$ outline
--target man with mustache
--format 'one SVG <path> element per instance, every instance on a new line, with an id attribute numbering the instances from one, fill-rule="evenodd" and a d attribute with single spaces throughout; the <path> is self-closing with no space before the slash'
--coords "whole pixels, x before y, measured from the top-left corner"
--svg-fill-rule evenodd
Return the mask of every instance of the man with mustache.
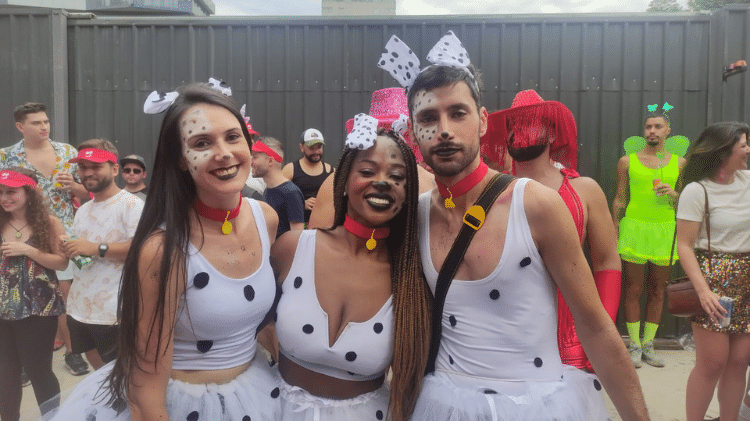
<path id="1" fill-rule="evenodd" d="M 325 144 L 323 136 L 321 132 L 313 128 L 309 128 L 302 133 L 299 147 L 303 155 L 301 159 L 285 165 L 282 171 L 283 175 L 299 187 L 303 194 L 305 200 L 304 221 L 306 225 L 309 221 L 318 191 L 325 180 L 330 174 L 334 172 L 330 164 L 323 162 L 323 149 Z"/>
<path id="2" fill-rule="evenodd" d="M 648 417 L 638 381 L 621 339 L 595 292 L 594 280 L 582 252 L 570 213 L 556 192 L 534 181 L 519 179 L 511 182 L 493 204 L 470 243 L 446 295 L 441 321 L 442 333 L 433 371 L 425 377 L 413 411 L 412 421 L 457 419 L 468 420 L 529 419 L 604 420 L 609 418 L 600 390 L 605 387 L 623 419 L 644 421 Z M 480 157 L 480 138 L 487 130 L 487 112 L 481 105 L 481 81 L 473 65 L 453 66 L 435 64 L 421 70 L 408 91 L 411 130 L 425 160 L 434 172 L 438 188 L 421 195 L 419 203 L 420 248 L 423 271 L 431 290 L 435 291 L 438 273 L 463 224 L 465 213 L 474 203 L 497 172 L 488 169 Z M 599 377 L 561 363 L 556 341 L 555 287 L 561 290 L 579 324 L 578 331 Z"/>
<path id="3" fill-rule="evenodd" d="M 664 143 L 671 130 L 668 117 L 661 111 L 657 109 L 648 113 L 644 126 L 645 147 L 638 152 L 621 157 L 617 164 L 618 185 L 612 208 L 614 222 L 619 231 L 618 250 L 623 261 L 624 302 L 626 325 L 630 339 L 629 352 L 633 365 L 637 368 L 641 366 L 641 361 L 656 367 L 664 367 L 664 362 L 654 353 L 653 342 L 662 314 L 665 287 L 670 275 L 670 251 L 675 228 L 675 210 L 679 195 L 674 190 L 678 176 L 686 161 L 677 155 L 665 152 Z M 643 341 L 640 340 L 641 310 L 640 303 L 646 276 L 647 296 Z"/>
<path id="4" fill-rule="evenodd" d="M 600 186 L 590 177 L 580 177 L 576 171 L 577 131 L 575 120 L 570 110 L 558 101 L 544 101 L 533 89 L 517 93 L 510 108 L 490 114 L 488 132 L 482 139 L 486 146 L 498 146 L 494 149 L 505 151 L 512 159 L 513 175 L 532 179 L 558 192 L 572 215 L 580 242 L 588 246 L 597 292 L 608 314 L 615 321 L 620 300 L 621 276 L 621 263 L 617 248 L 616 232 L 612 223 L 606 198 Z M 593 373 L 593 368 L 578 338 L 570 310 L 558 291 L 558 345 L 562 362 Z"/>

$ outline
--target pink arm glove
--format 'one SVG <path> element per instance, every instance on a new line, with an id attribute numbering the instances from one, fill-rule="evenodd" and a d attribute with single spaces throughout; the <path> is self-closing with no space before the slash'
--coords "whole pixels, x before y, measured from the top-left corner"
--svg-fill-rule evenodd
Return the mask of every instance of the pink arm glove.
<path id="1" fill-rule="evenodd" d="M 603 270 L 595 272 L 593 274 L 597 291 L 605 309 L 614 322 L 616 319 L 620 302 L 621 292 L 621 271 L 611 270 Z"/>

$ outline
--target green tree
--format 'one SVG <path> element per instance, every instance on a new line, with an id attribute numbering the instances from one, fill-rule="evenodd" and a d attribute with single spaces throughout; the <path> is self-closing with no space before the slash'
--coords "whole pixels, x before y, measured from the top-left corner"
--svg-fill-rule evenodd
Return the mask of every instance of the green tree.
<path id="1" fill-rule="evenodd" d="M 694 11 L 703 10 L 708 10 L 717 9 L 721 8 L 726 5 L 737 4 L 750 4 L 750 0 L 688 0 L 687 4 L 689 9 Z"/>
<path id="2" fill-rule="evenodd" d="M 648 7 L 647 12 L 678 12 L 683 11 L 682 6 L 675 0 L 651 0 Z"/>

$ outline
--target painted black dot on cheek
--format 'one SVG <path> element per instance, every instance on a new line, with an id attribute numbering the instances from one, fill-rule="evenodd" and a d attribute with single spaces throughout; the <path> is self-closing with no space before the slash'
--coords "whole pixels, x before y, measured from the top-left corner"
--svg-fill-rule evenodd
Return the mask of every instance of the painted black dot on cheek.
<path id="1" fill-rule="evenodd" d="M 280 389 L 277 387 L 278 388 L 274 388 L 271 392 L 271 397 L 275 399 L 276 397 L 277 399 L 280 393 Z"/>
<path id="2" fill-rule="evenodd" d="M 451 315 L 449 318 L 450 325 L 453 327 L 455 327 L 457 323 L 457 321 L 454 315 Z"/>
<path id="3" fill-rule="evenodd" d="M 210 277 L 209 276 L 206 272 L 200 272 L 194 277 L 193 284 L 196 288 L 201 289 L 207 286 Z"/>
<path id="4" fill-rule="evenodd" d="M 600 383 L 598 379 L 594 379 L 593 383 L 596 390 L 599 391 L 602 389 L 601 383 Z"/>
<path id="5" fill-rule="evenodd" d="M 382 420 L 383 418 L 383 412 L 381 410 L 377 410 L 379 411 L 376 411 L 376 416 L 377 420 Z"/>
<path id="6" fill-rule="evenodd" d="M 302 283 L 302 278 L 298 276 L 298 277 L 295 278 L 294 283 L 294 287 L 298 289 L 299 288 L 301 287 Z"/>
<path id="7" fill-rule="evenodd" d="M 211 349 L 213 345 L 213 341 L 211 340 L 201 340 L 197 342 L 197 348 L 201 353 L 205 353 L 209 351 Z"/>
<path id="8" fill-rule="evenodd" d="M 191 411 L 193 412 L 189 413 L 186 419 L 188 420 L 186 421 L 197 421 L 199 418 L 199 413 L 196 411 Z"/>
<path id="9" fill-rule="evenodd" d="M 534 365 L 537 367 L 542 367 L 543 363 L 542 359 L 540 357 L 536 357 L 534 360 Z"/>
<path id="10" fill-rule="evenodd" d="M 248 285 L 244 287 L 244 294 L 245 298 L 249 301 L 253 301 L 255 297 L 255 293 L 254 288 L 250 285 Z"/>
<path id="11" fill-rule="evenodd" d="M 192 167 L 194 168 L 194 171 L 197 171 L 197 166 Z"/>
<path id="12" fill-rule="evenodd" d="M 493 289 L 489 294 L 489 295 L 492 300 L 496 300 L 499 299 L 500 295 L 499 291 L 497 289 Z"/>
<path id="13" fill-rule="evenodd" d="M 355 352 L 352 351 L 345 353 L 345 359 L 350 362 L 356 361 L 357 355 Z"/>
<path id="14" fill-rule="evenodd" d="M 520 261 L 520 265 L 521 267 L 525 267 L 531 264 L 531 258 L 529 257 L 525 257 Z"/>
<path id="15" fill-rule="evenodd" d="M 302 329 L 304 333 L 309 334 L 313 333 L 314 329 L 314 327 L 313 326 L 309 324 L 305 324 Z"/>
<path id="16" fill-rule="evenodd" d="M 380 334 L 383 330 L 383 324 L 378 322 L 374 324 L 373 329 L 375 333 Z"/>

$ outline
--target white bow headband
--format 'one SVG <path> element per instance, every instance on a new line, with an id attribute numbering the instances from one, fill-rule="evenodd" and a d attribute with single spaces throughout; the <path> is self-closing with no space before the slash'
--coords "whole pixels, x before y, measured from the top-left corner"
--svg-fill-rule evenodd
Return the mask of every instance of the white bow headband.
<path id="1" fill-rule="evenodd" d="M 171 92 L 163 92 L 153 91 L 147 98 L 144 104 L 143 109 L 144 113 L 149 114 L 157 114 L 166 111 L 174 102 L 179 95 L 179 93 L 175 91 Z M 231 88 L 227 83 L 222 80 L 218 80 L 213 78 L 209 78 L 209 81 L 206 85 L 212 89 L 216 90 L 227 96 L 232 96 Z"/>
<path id="2" fill-rule="evenodd" d="M 351 149 L 356 149 L 365 150 L 373 146 L 377 135 L 378 119 L 369 115 L 362 113 L 355 115 L 352 131 L 346 137 L 345 145 Z"/>
<path id="3" fill-rule="evenodd" d="M 420 62 L 415 53 L 402 41 L 394 34 L 389 40 L 377 66 L 387 71 L 408 91 L 421 71 L 419 68 Z M 448 31 L 433 47 L 427 55 L 427 60 L 434 65 L 451 67 L 461 69 L 472 75 L 468 68 L 470 61 L 468 53 L 461 42 L 452 31 Z"/>

